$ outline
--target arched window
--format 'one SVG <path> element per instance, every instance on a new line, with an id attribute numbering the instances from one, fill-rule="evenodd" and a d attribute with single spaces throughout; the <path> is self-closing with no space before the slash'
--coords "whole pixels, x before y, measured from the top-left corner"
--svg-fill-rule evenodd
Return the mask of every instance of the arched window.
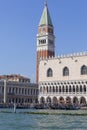
<path id="1" fill-rule="evenodd" d="M 75 86 L 73 84 L 73 92 L 75 92 Z"/>
<path id="2" fill-rule="evenodd" d="M 55 87 L 53 85 L 53 92 L 55 92 Z"/>
<path id="3" fill-rule="evenodd" d="M 76 87 L 76 92 L 79 92 L 79 88 L 77 84 Z"/>
<path id="4" fill-rule="evenodd" d="M 84 84 L 84 92 L 86 92 L 86 86 Z"/>
<path id="5" fill-rule="evenodd" d="M 63 70 L 63 76 L 69 76 L 69 70 L 66 66 Z"/>
<path id="6" fill-rule="evenodd" d="M 68 86 L 66 86 L 66 92 L 68 92 Z"/>
<path id="7" fill-rule="evenodd" d="M 87 66 L 83 65 L 81 68 L 81 75 L 86 75 L 87 73 Z"/>
<path id="8" fill-rule="evenodd" d="M 80 85 L 80 92 L 82 92 L 82 85 Z"/>
<path id="9" fill-rule="evenodd" d="M 50 85 L 49 92 L 51 92 L 51 87 Z"/>
<path id="10" fill-rule="evenodd" d="M 64 85 L 62 88 L 62 92 L 64 92 Z"/>
<path id="11" fill-rule="evenodd" d="M 72 92 L 71 86 L 69 86 L 69 92 Z"/>
<path id="12" fill-rule="evenodd" d="M 58 92 L 58 86 L 56 86 L 56 92 Z"/>
<path id="13" fill-rule="evenodd" d="M 53 76 L 53 72 L 51 68 L 50 67 L 47 71 L 47 77 L 52 77 Z"/>
<path id="14" fill-rule="evenodd" d="M 59 86 L 59 92 L 61 92 L 61 86 Z"/>
<path id="15" fill-rule="evenodd" d="M 48 90 L 49 90 L 47 85 L 47 92 L 48 94 Z"/>

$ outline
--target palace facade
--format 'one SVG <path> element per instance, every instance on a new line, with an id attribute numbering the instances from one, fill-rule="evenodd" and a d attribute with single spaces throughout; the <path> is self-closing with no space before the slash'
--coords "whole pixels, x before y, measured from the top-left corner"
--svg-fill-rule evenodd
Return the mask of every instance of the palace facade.
<path id="1" fill-rule="evenodd" d="M 15 103 L 20 106 L 22 107 L 25 106 L 29 106 L 33 103 L 37 103 L 38 101 L 38 89 L 37 84 L 33 83 L 31 83 L 29 78 L 19 75 L 1 75 L 0 78 L 0 104 L 7 104 L 7 106 L 10 106 L 14 104 Z"/>
<path id="2" fill-rule="evenodd" d="M 77 53 L 65 55 L 57 56 L 56 58 L 55 53 L 55 42 L 54 29 L 50 15 L 48 8 L 47 3 L 46 3 L 41 17 L 38 29 L 37 40 L 37 65 L 36 78 L 38 83 L 39 89 L 39 95 L 38 97 L 39 103 L 62 103 L 69 102 L 77 104 L 86 104 L 87 102 L 87 52 Z"/>

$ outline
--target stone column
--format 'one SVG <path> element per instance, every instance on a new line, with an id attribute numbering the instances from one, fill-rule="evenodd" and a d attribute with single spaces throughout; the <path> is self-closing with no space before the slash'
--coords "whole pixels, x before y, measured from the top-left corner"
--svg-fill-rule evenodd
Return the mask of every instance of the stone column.
<path id="1" fill-rule="evenodd" d="M 5 79 L 4 81 L 4 103 L 6 103 L 7 99 L 7 84 Z"/>
<path id="2" fill-rule="evenodd" d="M 73 97 L 71 97 L 71 102 L 73 105 Z"/>
<path id="3" fill-rule="evenodd" d="M 67 85 L 68 87 L 68 96 L 70 94 L 69 91 L 69 85 Z"/>

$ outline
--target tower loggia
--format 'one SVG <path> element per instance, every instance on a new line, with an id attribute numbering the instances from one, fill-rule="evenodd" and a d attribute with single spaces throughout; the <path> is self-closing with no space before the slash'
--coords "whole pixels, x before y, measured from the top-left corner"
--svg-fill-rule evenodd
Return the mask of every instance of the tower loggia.
<path id="1" fill-rule="evenodd" d="M 50 15 L 47 4 L 46 2 L 45 4 L 42 15 L 40 21 L 38 29 L 37 40 L 37 52 L 36 67 L 36 81 L 38 84 L 38 77 L 39 79 L 38 75 L 39 69 L 38 70 L 39 64 L 39 60 L 42 58 L 54 57 L 55 55 L 55 44 L 54 42 L 55 38 L 54 33 L 54 29 Z"/>

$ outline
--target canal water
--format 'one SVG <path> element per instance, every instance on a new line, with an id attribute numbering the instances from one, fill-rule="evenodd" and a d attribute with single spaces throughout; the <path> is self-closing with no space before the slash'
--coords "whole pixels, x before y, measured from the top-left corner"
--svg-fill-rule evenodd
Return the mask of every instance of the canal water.
<path id="1" fill-rule="evenodd" d="M 0 109 L 0 130 L 87 130 L 87 111 L 85 110 L 79 110 L 75 111 L 77 110 L 71 111 L 71 110 L 69 111 L 65 110 L 67 111 L 61 110 L 38 110 L 30 109 L 32 110 L 28 109 L 24 110 L 23 109 L 17 110 L 15 114 L 13 111 L 13 109 Z M 42 113 L 50 113 L 48 114 L 40 114 Z M 33 112 L 31 113 L 30 113 L 28 112 Z M 34 112 L 36 113 L 32 113 Z"/>

